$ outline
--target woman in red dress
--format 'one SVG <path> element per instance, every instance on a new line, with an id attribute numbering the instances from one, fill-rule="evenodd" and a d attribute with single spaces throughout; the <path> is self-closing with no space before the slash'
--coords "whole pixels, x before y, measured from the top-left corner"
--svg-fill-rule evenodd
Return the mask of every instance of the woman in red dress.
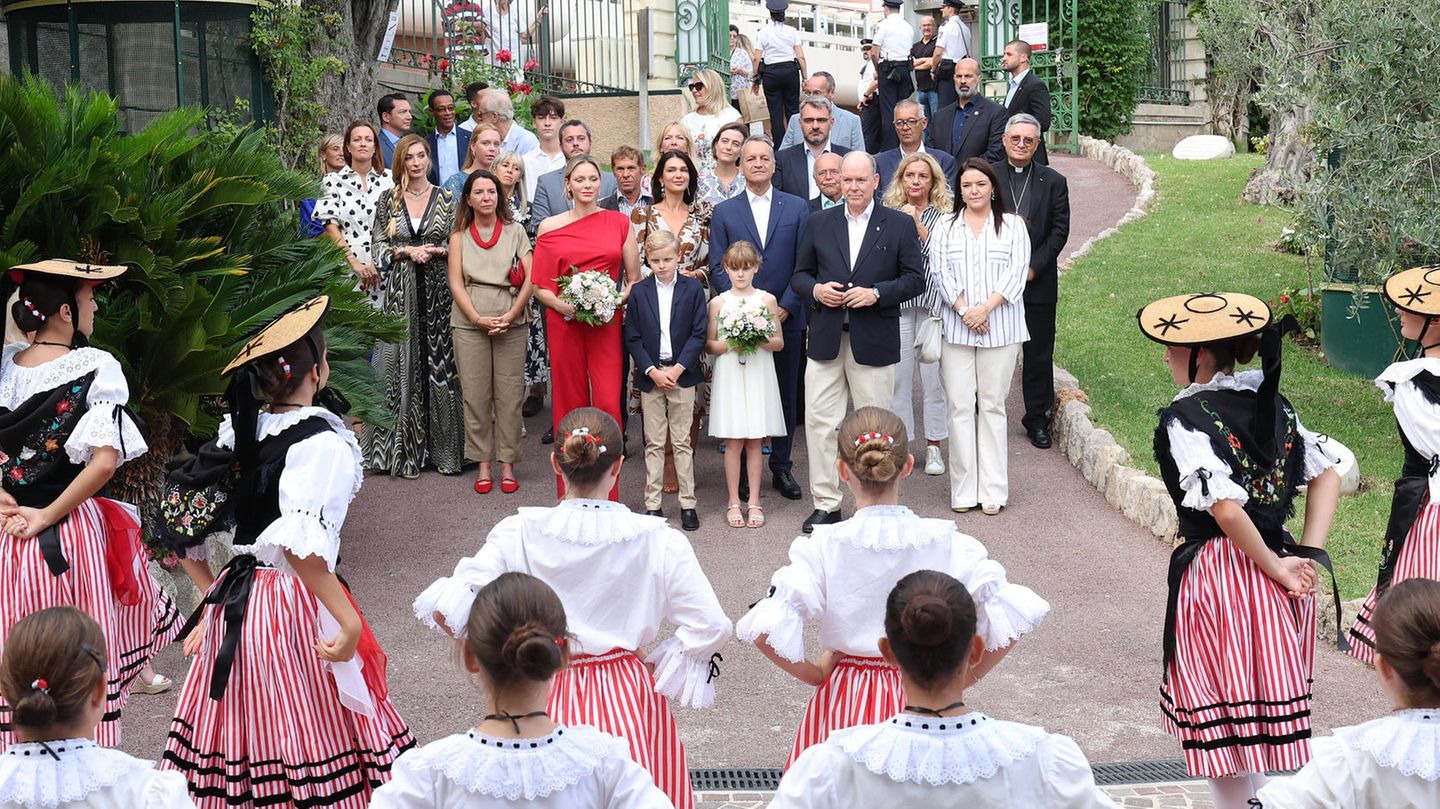
<path id="1" fill-rule="evenodd" d="M 594 158 L 584 155 L 571 158 L 564 169 L 565 197 L 573 202 L 572 209 L 545 219 L 538 227 L 531 273 L 537 299 L 547 307 L 546 332 L 552 370 L 552 426 L 575 408 L 594 406 L 621 421 L 623 358 L 621 331 L 623 307 L 632 284 L 640 280 L 639 257 L 627 215 L 598 208 L 597 203 L 601 185 L 601 170 Z M 621 288 L 620 303 L 611 322 L 593 327 L 575 319 L 575 307 L 559 298 L 564 279 L 574 271 L 605 271 Z M 563 497 L 563 483 L 557 473 L 557 492 Z M 618 501 L 618 481 L 609 498 Z"/>

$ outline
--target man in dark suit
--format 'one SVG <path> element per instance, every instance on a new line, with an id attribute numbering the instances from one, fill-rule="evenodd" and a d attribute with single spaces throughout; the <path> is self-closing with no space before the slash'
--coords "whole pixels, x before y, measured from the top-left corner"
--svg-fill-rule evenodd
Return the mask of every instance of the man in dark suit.
<path id="1" fill-rule="evenodd" d="M 801 415 L 805 361 L 804 348 L 808 306 L 792 285 L 797 249 L 807 227 L 808 213 L 805 199 L 776 189 L 772 183 L 775 163 L 772 145 L 766 136 L 750 136 L 742 146 L 741 169 L 747 188 L 740 194 L 715 206 L 710 223 L 709 260 L 711 283 L 717 293 L 732 287 L 722 263 L 725 252 L 734 241 L 750 241 L 762 254 L 762 265 L 752 283 L 775 296 L 779 306 L 784 348 L 773 356 L 786 428 L 785 436 L 772 436 L 769 463 L 774 488 L 788 499 L 798 500 L 804 495 L 793 475 L 791 454 L 794 432 Z"/>
<path id="2" fill-rule="evenodd" d="M 845 203 L 841 194 L 840 171 L 842 157 L 832 152 L 820 155 L 815 161 L 814 170 L 815 181 L 820 193 L 808 201 L 808 210 L 812 213 Z"/>
<path id="3" fill-rule="evenodd" d="M 440 89 L 431 93 L 428 105 L 436 124 L 436 130 L 425 137 L 432 155 L 429 178 L 432 184 L 442 184 L 459 171 L 466 164 L 470 133 L 456 126 L 456 109 L 453 95 L 448 90 Z"/>
<path id="4" fill-rule="evenodd" d="M 554 171 L 541 175 L 536 184 L 535 196 L 531 206 L 531 221 L 538 223 L 550 216 L 570 210 L 574 203 L 564 195 L 564 167 Z M 578 120 L 569 120 L 562 125 L 560 131 L 560 143 L 563 154 L 567 161 L 579 155 L 590 155 L 593 140 L 588 125 Z M 611 172 L 602 170 L 600 199 L 614 195 L 618 187 L 614 176 Z"/>
<path id="5" fill-rule="evenodd" d="M 1024 217 L 1031 242 L 1031 258 L 1024 295 L 1024 310 L 1029 339 L 1022 347 L 1023 364 L 1022 387 L 1025 410 L 1022 423 L 1032 444 L 1039 448 L 1049 448 L 1052 442 L 1048 430 L 1050 412 L 1054 404 L 1053 355 L 1056 326 L 1058 258 L 1068 238 L 1070 215 L 1067 180 L 1052 168 L 1034 161 L 1035 150 L 1041 144 L 1040 123 L 1032 116 L 1023 113 L 1009 118 L 1005 136 L 1006 159 L 993 164 L 1010 211 Z"/>
<path id="6" fill-rule="evenodd" d="M 957 102 L 941 108 L 929 126 L 927 145 L 934 151 L 943 151 L 953 155 L 956 166 L 973 157 L 982 157 L 989 162 L 1003 159 L 1004 153 L 1002 140 L 1006 116 L 1002 107 L 986 98 L 980 91 L 979 65 L 974 59 L 962 59 L 955 65 L 954 80 Z"/>
<path id="7" fill-rule="evenodd" d="M 819 193 L 813 177 L 814 160 L 821 154 L 832 153 L 843 156 L 850 151 L 844 147 L 830 142 L 830 133 L 834 121 L 831 102 L 823 96 L 809 96 L 802 101 L 799 113 L 803 142 L 780 150 L 775 153 L 774 167 L 774 185 L 782 191 L 805 200 L 814 198 Z"/>
<path id="8" fill-rule="evenodd" d="M 692 532 L 700 527 L 696 504 L 691 432 L 695 401 L 695 386 L 703 380 L 704 368 L 701 362 L 707 335 L 707 294 L 698 280 L 677 274 L 678 244 L 667 250 L 657 249 L 648 258 L 652 274 L 635 284 L 626 307 L 623 330 L 627 350 L 635 368 L 643 370 L 637 379 L 644 423 L 646 480 L 644 496 L 647 515 L 664 516 L 661 508 L 667 438 L 672 447 L 678 485 L 682 528 Z"/>
<path id="9" fill-rule="evenodd" d="M 904 157 L 917 152 L 928 152 L 938 163 L 953 191 L 956 185 L 956 161 L 951 155 L 940 149 L 926 149 L 924 143 L 927 121 L 920 103 L 907 98 L 894 107 L 894 124 L 900 145 L 895 149 L 888 150 L 875 155 L 875 159 L 879 180 L 877 196 L 883 198 L 894 174 Z"/>
<path id="10" fill-rule="evenodd" d="M 1052 120 L 1052 109 L 1049 89 L 1045 82 L 1030 70 L 1031 47 L 1029 43 L 1016 39 L 1006 44 L 1002 58 L 1002 67 L 1010 74 L 1005 102 L 1006 119 L 1018 113 L 1027 113 L 1037 120 L 1041 130 L 1039 144 L 1034 156 L 1034 163 L 1049 164 L 1044 139 Z"/>
<path id="11" fill-rule="evenodd" d="M 598 199 L 597 206 L 604 209 L 617 211 L 629 217 L 635 208 L 653 204 L 653 197 L 644 191 L 643 184 L 646 168 L 645 156 L 636 148 L 628 145 L 622 145 L 612 152 L 610 163 L 617 185 L 615 193 Z"/>
<path id="12" fill-rule="evenodd" d="M 924 288 L 921 247 L 914 221 L 907 215 L 880 205 L 873 199 L 878 182 L 873 158 L 866 153 L 854 152 L 843 157 L 841 181 L 845 205 L 813 214 L 799 247 L 791 286 L 811 306 L 805 383 L 805 421 L 811 488 L 816 510 L 803 522 L 802 531 L 810 534 L 814 525 L 839 522 L 841 495 L 836 465 L 838 428 L 851 405 L 889 408 L 892 401 L 894 365 L 899 361 L 899 314 L 902 303 L 920 294 Z"/>
<path id="13" fill-rule="evenodd" d="M 379 146 L 384 169 L 388 170 L 392 168 L 394 150 L 400 138 L 410 132 L 413 116 L 410 102 L 404 94 L 398 92 L 382 96 L 377 103 L 377 115 L 381 124 L 380 131 Z"/>

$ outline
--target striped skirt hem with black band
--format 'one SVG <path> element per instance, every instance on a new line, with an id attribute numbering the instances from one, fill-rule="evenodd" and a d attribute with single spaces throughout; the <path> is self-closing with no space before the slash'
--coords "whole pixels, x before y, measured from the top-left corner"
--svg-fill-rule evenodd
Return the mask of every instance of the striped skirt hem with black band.
<path id="1" fill-rule="evenodd" d="M 374 718 L 343 707 L 335 681 L 316 652 L 321 605 L 298 577 L 270 568 L 255 569 L 238 646 L 221 699 L 209 696 L 214 664 L 226 630 L 222 604 L 205 605 L 202 643 L 181 691 L 161 767 L 181 772 L 189 782 L 192 796 L 200 809 L 243 806 L 343 807 L 361 809 L 369 804 L 372 791 L 388 781 L 393 760 L 416 743 L 389 699 L 373 694 Z M 232 572 L 228 569 L 214 587 L 219 587 Z"/>
<path id="2" fill-rule="evenodd" d="M 1175 652 L 1167 667 L 1160 692 L 1163 728 L 1180 741 L 1189 774 L 1212 778 L 1301 768 L 1310 758 L 1312 676 L 1315 640 L 1315 595 L 1294 600 L 1227 537 L 1215 537 L 1198 552 L 1184 574 L 1178 596 Z"/>
<path id="3" fill-rule="evenodd" d="M 104 747 L 118 747 L 121 741 L 121 714 L 141 669 L 176 636 L 184 620 L 170 598 L 148 573 L 143 556 L 135 560 L 136 603 L 126 606 L 115 594 L 105 554 L 110 535 L 101 506 L 92 498 L 81 503 L 57 528 L 59 548 L 69 569 L 56 576 L 45 560 L 38 539 L 22 539 L 0 532 L 0 581 L 6 585 L 0 595 L 0 658 L 4 653 L 4 643 L 16 623 L 25 616 L 50 607 L 72 606 L 86 613 L 99 624 L 105 636 L 108 684 L 106 709 L 96 733 L 96 741 Z M 10 708 L 0 697 L 0 751 L 15 741 Z"/>
<path id="4" fill-rule="evenodd" d="M 667 795 L 677 809 L 693 809 L 695 803 L 685 751 L 667 701 L 656 691 L 653 675 L 633 652 L 617 649 L 598 656 L 576 655 L 568 667 L 556 674 L 549 694 L 548 709 L 554 722 L 567 725 L 589 725 L 628 741 L 632 760 L 650 772 L 658 788 Z"/>
<path id="5" fill-rule="evenodd" d="M 843 656 L 838 661 L 827 679 L 819 686 L 807 705 L 786 766 L 787 770 L 808 747 L 824 742 L 832 731 L 886 721 L 902 711 L 905 704 L 905 691 L 898 668 L 879 658 Z"/>
<path id="6" fill-rule="evenodd" d="M 1431 503 L 1427 500 L 1409 531 L 1396 558 L 1394 570 L 1389 585 L 1413 578 L 1440 580 L 1440 504 Z M 1375 657 L 1375 634 L 1370 622 L 1381 594 L 1377 586 L 1370 593 L 1364 602 L 1349 633 L 1351 644 L 1349 652 L 1352 656 L 1368 664 L 1373 664 Z"/>

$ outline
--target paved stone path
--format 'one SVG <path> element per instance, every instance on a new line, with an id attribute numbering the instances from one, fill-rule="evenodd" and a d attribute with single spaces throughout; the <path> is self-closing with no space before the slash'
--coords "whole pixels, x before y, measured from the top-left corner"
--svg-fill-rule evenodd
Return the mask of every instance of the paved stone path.
<path id="1" fill-rule="evenodd" d="M 1018 426 L 1018 391 L 1011 396 L 1010 470 L 1013 501 L 999 516 L 949 513 L 947 478 L 915 475 L 903 485 L 903 500 L 923 516 L 956 517 L 961 529 L 978 537 L 1007 568 L 1012 580 L 1032 586 L 1055 607 L 1043 628 L 1023 641 L 1001 666 L 966 696 L 971 704 L 998 717 L 1038 724 L 1073 736 L 1094 763 L 1178 758 L 1178 746 L 1159 729 L 1157 701 L 1167 548 L 1114 511 L 1057 452 L 1032 449 Z M 519 506 L 553 503 L 553 485 L 539 440 L 548 415 L 530 419 L 519 494 L 476 496 L 468 476 L 446 478 L 429 472 L 416 482 L 369 475 L 345 525 L 342 568 L 389 656 L 391 696 L 422 743 L 465 728 L 481 715 L 481 702 L 457 664 L 452 645 L 419 625 L 410 613 L 411 600 L 435 577 L 449 572 L 458 558 L 474 552 L 490 526 Z M 716 707 L 703 712 L 680 709 L 676 714 L 692 767 L 774 767 L 783 763 L 810 689 L 784 675 L 750 646 L 734 642 L 726 648 Z M 786 561 L 786 552 L 811 504 L 783 500 L 764 484 L 768 525 L 761 530 L 729 529 L 723 524 L 722 459 L 712 439 L 703 439 L 696 455 L 703 527 L 690 538 L 732 620 L 764 594 L 771 572 Z M 1320 648 L 1316 667 L 1314 715 L 1317 733 L 1370 718 L 1388 710 L 1372 673 L 1330 648 Z M 1074 214 L 1070 248 L 1115 223 L 1133 202 L 1135 191 L 1122 177 L 1094 162 L 1057 155 L 1054 166 L 1069 178 Z M 126 714 L 126 749 L 136 755 L 158 756 L 174 705 L 173 695 L 134 698 Z M 634 456 L 623 474 L 622 499 L 638 509 L 644 469 Z M 179 679 L 185 671 L 177 646 L 160 657 L 159 669 Z M 807 477 L 802 437 L 797 448 L 796 471 L 803 485 Z M 1155 390 L 1156 407 L 1170 394 Z M 1143 796 L 1129 797 L 1164 802 L 1168 797 Z"/>
<path id="2" fill-rule="evenodd" d="M 1105 788 L 1106 793 L 1120 806 L 1126 809 L 1212 809 L 1209 790 L 1205 781 L 1178 782 L 1109 787 Z M 723 793 L 713 792 L 699 794 L 698 809 L 766 809 L 774 793 Z"/>

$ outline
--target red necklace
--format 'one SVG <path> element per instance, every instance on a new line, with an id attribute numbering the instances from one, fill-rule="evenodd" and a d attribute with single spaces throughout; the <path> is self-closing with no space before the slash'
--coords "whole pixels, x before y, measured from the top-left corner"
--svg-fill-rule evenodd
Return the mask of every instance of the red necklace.
<path id="1" fill-rule="evenodd" d="M 488 241 L 481 238 L 477 225 L 473 220 L 470 224 L 470 233 L 478 246 L 483 249 L 488 249 L 497 244 L 502 230 L 502 224 L 497 217 L 492 234 Z"/>

